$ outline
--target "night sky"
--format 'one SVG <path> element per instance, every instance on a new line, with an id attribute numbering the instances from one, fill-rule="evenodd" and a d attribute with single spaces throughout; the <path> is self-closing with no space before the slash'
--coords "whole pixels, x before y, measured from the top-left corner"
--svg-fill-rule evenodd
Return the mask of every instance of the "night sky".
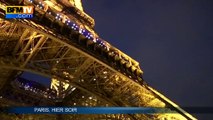
<path id="1" fill-rule="evenodd" d="M 154 88 L 179 105 L 184 107 L 197 106 L 203 107 L 208 106 L 213 106 L 213 53 L 213 0 L 83 0 L 84 7 L 85 11 L 95 19 L 96 23 L 95 29 L 100 36 L 133 58 L 140 62 L 141 67 L 144 71 L 144 77 L 147 83 Z M 205 120 L 213 118 L 213 115 L 199 114 L 193 115 L 200 119 Z"/>

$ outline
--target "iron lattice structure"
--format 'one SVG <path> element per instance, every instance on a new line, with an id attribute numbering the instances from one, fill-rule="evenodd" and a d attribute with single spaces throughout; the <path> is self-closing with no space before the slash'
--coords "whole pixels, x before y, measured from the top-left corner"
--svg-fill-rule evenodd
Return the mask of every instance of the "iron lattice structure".
<path id="1" fill-rule="evenodd" d="M 1 114 L 0 116 L 5 120 L 23 119 L 30 120 L 44 120 L 48 119 L 53 120 L 103 120 L 127 120 L 170 119 L 174 120 L 195 119 L 172 102 L 145 83 L 142 77 L 142 72 L 137 61 L 128 56 L 99 37 L 97 33 L 93 30 L 94 24 L 94 20 L 84 12 L 80 0 L 1 0 L 0 5 L 0 83 L 0 102 L 2 107 L 7 106 L 86 106 L 90 107 L 95 106 L 123 106 L 146 107 L 168 107 L 168 111 L 172 111 L 173 114 L 168 113 L 162 114 L 115 114 L 93 115 L 33 115 Z M 34 16 L 32 19 L 5 19 L 6 5 L 30 5 L 35 7 Z M 32 83 L 33 87 L 26 84 L 31 81 L 19 77 L 24 72 L 30 72 L 47 77 L 52 79 L 51 88 L 47 88 L 37 83 Z"/>

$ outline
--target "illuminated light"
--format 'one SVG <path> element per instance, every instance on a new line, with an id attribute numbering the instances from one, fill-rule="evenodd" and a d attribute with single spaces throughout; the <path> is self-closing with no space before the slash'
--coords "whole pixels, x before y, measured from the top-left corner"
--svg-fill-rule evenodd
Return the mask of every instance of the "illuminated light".
<path id="1" fill-rule="evenodd" d="M 81 97 L 84 98 L 84 96 Z"/>
<path id="2" fill-rule="evenodd" d="M 57 63 L 59 63 L 58 59 L 56 62 Z"/>
<path id="3" fill-rule="evenodd" d="M 71 91 L 73 91 L 77 88 L 72 88 Z"/>
<path id="4" fill-rule="evenodd" d="M 96 81 L 95 77 L 93 80 Z"/>
<path id="5" fill-rule="evenodd" d="M 80 33 L 82 33 L 82 29 L 80 27 L 79 32 Z"/>
<path id="6" fill-rule="evenodd" d="M 93 97 L 89 97 L 90 101 L 92 98 Z"/>
<path id="7" fill-rule="evenodd" d="M 24 89 L 27 90 L 31 87 L 27 84 L 25 86 L 24 84 Z"/>
<path id="8" fill-rule="evenodd" d="M 95 38 L 94 37 L 93 41 L 95 44 L 97 42 Z"/>
<path id="9" fill-rule="evenodd" d="M 51 12 L 48 13 L 51 14 Z"/>
<path id="10" fill-rule="evenodd" d="M 119 79 L 119 77 L 117 75 L 115 79 L 117 82 Z"/>
<path id="11" fill-rule="evenodd" d="M 76 105 L 76 103 L 73 103 L 73 105 Z"/>

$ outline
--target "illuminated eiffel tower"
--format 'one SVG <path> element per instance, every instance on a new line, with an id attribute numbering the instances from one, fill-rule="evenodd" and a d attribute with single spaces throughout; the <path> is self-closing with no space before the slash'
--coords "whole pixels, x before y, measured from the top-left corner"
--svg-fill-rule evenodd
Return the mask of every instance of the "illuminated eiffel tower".
<path id="1" fill-rule="evenodd" d="M 95 23 L 93 19 L 83 11 L 81 0 L 0 0 L 0 89 L 0 107 L 11 106 L 55 106 L 59 105 L 66 106 L 104 106 L 102 107 L 115 106 L 142 107 L 167 107 L 168 113 L 160 114 L 116 114 L 82 115 L 34 115 L 0 114 L 0 118 L 4 120 L 19 120 L 59 120 L 110 120 L 145 120 L 152 119 L 173 120 L 196 119 L 180 108 L 161 94 L 146 84 L 142 77 L 143 71 L 139 68 L 139 63 L 118 49 L 99 37 L 97 33 L 93 30 Z M 5 19 L 6 5 L 29 5 L 35 8 L 33 19 Z M 51 86 L 48 88 L 38 82 L 34 82 L 23 78 L 22 74 L 28 72 L 52 79 L 51 80 Z M 175 113 L 170 114 L 171 111 Z"/>

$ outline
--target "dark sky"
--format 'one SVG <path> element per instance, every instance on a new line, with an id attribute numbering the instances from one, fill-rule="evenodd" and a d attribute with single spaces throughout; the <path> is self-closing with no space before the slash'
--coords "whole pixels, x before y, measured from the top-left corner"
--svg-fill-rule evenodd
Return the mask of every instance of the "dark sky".
<path id="1" fill-rule="evenodd" d="M 176 103 L 181 106 L 199 106 L 203 107 L 208 106 L 213 106 L 213 53 L 213 0 L 83 0 L 85 11 L 95 19 L 96 23 L 95 29 L 101 37 L 109 42 L 138 61 L 140 62 L 140 64 L 144 71 L 144 77 L 147 83 Z M 197 114 L 196 117 L 207 120 L 213 118 L 213 115 Z"/>

